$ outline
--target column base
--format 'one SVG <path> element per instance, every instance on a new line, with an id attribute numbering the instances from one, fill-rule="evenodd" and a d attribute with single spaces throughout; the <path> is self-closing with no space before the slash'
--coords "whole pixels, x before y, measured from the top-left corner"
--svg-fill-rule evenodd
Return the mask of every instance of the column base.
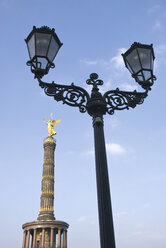
<path id="1" fill-rule="evenodd" d="M 69 226 L 69 224 L 65 222 L 61 221 L 56 221 L 58 220 L 52 221 L 41 221 L 37 220 L 39 221 L 30 222 L 23 224 L 22 229 L 23 227 L 24 232 L 28 233 L 32 236 L 31 241 L 31 245 L 30 243 L 28 244 L 28 241 L 26 242 L 29 246 L 25 248 L 28 248 L 33 247 L 31 248 L 41 247 L 43 241 L 44 243 L 44 247 L 53 248 L 57 247 L 57 243 L 60 237 L 57 238 L 58 234 L 61 235 L 63 235 L 67 230 Z M 65 248 L 67 247 L 67 243 L 66 242 L 62 242 L 58 248 Z M 29 241 L 29 237 L 26 235 L 24 242 L 24 244 L 27 238 L 28 238 Z M 42 236 L 44 232 L 44 237 L 42 237 Z M 35 230 L 37 231 L 34 232 L 34 229 Z M 34 239 L 35 237 L 35 241 Z"/>

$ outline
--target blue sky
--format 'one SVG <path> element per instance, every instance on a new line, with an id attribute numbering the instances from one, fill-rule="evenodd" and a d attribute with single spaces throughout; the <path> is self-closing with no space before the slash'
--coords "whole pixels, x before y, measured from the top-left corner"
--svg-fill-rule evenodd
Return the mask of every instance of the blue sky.
<path id="1" fill-rule="evenodd" d="M 118 248 L 166 248 L 166 202 L 165 198 L 166 178 L 165 153 L 166 131 L 165 103 L 166 33 L 166 1 L 154 0 L 135 1 L 131 0 L 86 0 L 82 1 L 68 0 L 30 1 L 12 0 L 0 0 L 1 60 L 1 96 L 0 101 L 1 107 L 0 172 L 0 193 L 1 197 L 0 214 L 1 223 L 0 228 L 0 246 L 4 248 L 20 248 L 22 243 L 22 223 L 36 220 L 39 210 L 43 155 L 43 139 L 47 137 L 47 127 L 43 121 L 43 116 L 48 120 L 51 112 L 55 118 L 63 120 L 56 126 L 57 147 L 55 154 L 55 213 L 56 219 L 65 221 L 70 224 L 68 239 L 69 248 L 99 247 L 99 239 L 96 188 L 95 169 L 93 149 L 93 131 L 91 117 L 86 114 L 80 114 L 79 110 L 56 102 L 51 98 L 44 95 L 26 64 L 28 53 L 24 40 L 32 29 L 33 25 L 39 27 L 45 25 L 55 29 L 63 45 L 54 61 L 56 66 L 43 80 L 50 82 L 53 80 L 58 83 L 67 84 L 74 83 L 89 90 L 85 82 L 91 72 L 96 72 L 105 83 L 102 88 L 102 92 L 118 87 L 124 90 L 141 90 L 132 78 L 124 65 L 120 54 L 129 48 L 132 43 L 136 41 L 146 44 L 153 44 L 156 58 L 154 71 L 157 79 L 148 97 L 143 104 L 133 109 L 117 112 L 112 116 L 106 115 L 104 120 L 111 194 L 112 199 L 116 244 Z"/>

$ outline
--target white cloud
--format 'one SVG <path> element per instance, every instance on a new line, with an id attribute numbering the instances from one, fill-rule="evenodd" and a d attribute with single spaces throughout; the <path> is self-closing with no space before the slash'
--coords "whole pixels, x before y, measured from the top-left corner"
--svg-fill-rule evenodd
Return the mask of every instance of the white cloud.
<path id="1" fill-rule="evenodd" d="M 90 223 L 91 225 L 95 225 L 97 223 L 95 221 L 91 221 Z"/>
<path id="2" fill-rule="evenodd" d="M 119 218 L 123 216 L 127 215 L 127 212 L 126 211 L 123 211 L 115 213 L 115 215 L 118 219 Z"/>
<path id="3" fill-rule="evenodd" d="M 153 27 L 153 30 L 161 31 L 163 28 L 163 26 L 160 20 L 156 20 L 156 21 Z"/>
<path id="4" fill-rule="evenodd" d="M 164 66 L 165 68 L 166 61 L 166 57 L 165 59 L 166 55 L 166 44 L 161 44 L 156 47 L 155 48 L 155 53 L 157 54 L 155 62 L 155 69 L 159 68 L 160 66 Z"/>
<path id="5" fill-rule="evenodd" d="M 69 155 L 71 155 L 75 154 L 75 152 L 71 150 L 67 151 L 68 156 Z"/>
<path id="6" fill-rule="evenodd" d="M 114 143 L 107 143 L 106 145 L 106 149 L 108 153 L 110 153 L 114 155 L 120 155 L 125 153 L 126 151 L 121 145 Z"/>
<path id="7" fill-rule="evenodd" d="M 164 233 L 165 234 L 159 233 L 153 233 L 147 236 L 151 237 L 149 238 L 160 240 L 166 239 L 166 234 Z"/>
<path id="8" fill-rule="evenodd" d="M 129 91 L 131 91 L 138 90 L 138 86 L 133 84 L 134 85 L 130 84 L 126 84 L 128 83 L 124 84 L 121 84 L 119 87 L 120 90 Z"/>
<path id="9" fill-rule="evenodd" d="M 145 230 L 143 231 L 144 230 L 139 230 L 132 233 L 134 234 L 132 235 L 137 236 L 145 236 L 153 240 L 166 240 L 166 234 L 164 233 L 149 232 Z"/>
<path id="10" fill-rule="evenodd" d="M 92 149 L 90 150 L 84 151 L 81 153 L 80 154 L 81 157 L 88 158 L 86 157 L 91 158 L 89 157 L 93 158 L 95 153 L 94 154 L 94 150 Z"/>
<path id="11" fill-rule="evenodd" d="M 44 91 L 43 89 L 39 91 L 40 96 L 43 97 L 47 97 L 47 96 Z"/>
<path id="12" fill-rule="evenodd" d="M 77 221 L 77 222 L 81 223 L 85 223 L 86 222 L 90 224 L 91 225 L 95 225 L 96 224 L 96 220 L 91 216 L 87 217 L 89 216 L 82 216 L 78 218 Z"/>
<path id="13" fill-rule="evenodd" d="M 142 231 L 137 231 L 133 232 L 133 235 L 136 236 L 144 234 Z"/>
<path id="14" fill-rule="evenodd" d="M 87 154 L 90 155 L 94 155 L 94 150 L 91 150 L 87 151 Z"/>
<path id="15" fill-rule="evenodd" d="M 160 9 L 162 7 L 158 4 L 155 5 L 148 9 L 148 13 L 153 13 Z"/>
<path id="16" fill-rule="evenodd" d="M 80 59 L 80 63 L 82 63 L 86 65 L 87 66 L 92 66 L 97 65 L 101 67 L 106 69 L 110 68 L 110 61 L 107 61 L 103 59 L 98 59 L 94 60 L 89 58 L 82 58 L 84 59 Z"/>
<path id="17" fill-rule="evenodd" d="M 108 82 L 104 82 L 104 83 L 100 89 L 100 91 L 103 95 L 106 91 L 111 90 L 112 84 L 111 80 L 106 81 Z"/>
<path id="18" fill-rule="evenodd" d="M 127 49 L 125 48 L 119 48 L 118 51 L 117 55 L 111 58 L 110 61 L 111 65 L 113 63 L 114 64 L 116 69 L 119 69 L 124 68 L 124 63 L 123 58 L 121 54 L 125 52 L 126 52 Z"/>
<path id="19" fill-rule="evenodd" d="M 92 60 L 88 58 L 83 58 L 85 59 L 80 59 L 80 62 L 85 64 L 89 66 L 98 64 L 100 62 L 97 60 Z"/>
<path id="20" fill-rule="evenodd" d="M 117 69 L 125 68 L 124 67 L 124 63 L 123 58 L 121 54 L 125 52 L 128 49 L 124 48 L 120 48 L 117 50 L 117 54 L 115 56 L 108 60 L 100 59 L 93 60 L 89 58 L 80 59 L 80 62 L 83 63 L 88 66 L 98 65 L 107 69 L 113 68 L 111 67 L 113 66 Z"/>
<path id="21" fill-rule="evenodd" d="M 106 146 L 106 150 L 108 154 L 111 153 L 109 154 L 116 155 L 120 155 L 126 153 L 126 151 L 121 145 L 114 143 L 107 143 Z M 89 156 L 94 155 L 94 150 L 90 150 L 85 153 L 83 153 Z"/>
<path id="22" fill-rule="evenodd" d="M 155 52 L 158 54 L 164 55 L 162 54 L 166 52 L 166 44 L 160 44 L 159 46 L 155 48 Z"/>
<path id="23" fill-rule="evenodd" d="M 120 122 L 118 118 L 114 116 L 112 116 L 112 117 L 109 121 L 108 119 L 109 124 L 111 127 L 112 128 L 117 128 L 119 126 Z"/>
<path id="24" fill-rule="evenodd" d="M 83 217 L 79 217 L 77 220 L 77 222 L 86 222 L 87 221 L 87 217 L 85 216 L 81 216 Z"/>

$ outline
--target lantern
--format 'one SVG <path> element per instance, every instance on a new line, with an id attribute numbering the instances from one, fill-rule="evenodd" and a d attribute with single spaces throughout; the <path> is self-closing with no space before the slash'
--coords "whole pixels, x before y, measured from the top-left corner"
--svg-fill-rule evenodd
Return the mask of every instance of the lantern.
<path id="1" fill-rule="evenodd" d="M 59 50 L 62 45 L 62 44 L 59 39 L 55 32 L 55 30 L 48 27 L 44 26 L 40 28 L 36 28 L 34 25 L 33 29 L 25 41 L 27 45 L 28 50 L 30 59 L 26 64 L 31 66 L 31 70 L 35 75 L 35 77 L 39 77 L 40 79 L 43 75 L 47 74 L 50 68 L 54 68 L 55 66 L 53 62 L 53 61 Z"/>
<path id="2" fill-rule="evenodd" d="M 150 45 L 146 45 L 138 43 L 135 42 L 124 54 L 122 54 L 125 64 L 127 68 L 135 79 L 144 89 L 149 90 L 151 85 L 153 85 L 153 81 L 156 79 L 154 75 L 153 74 L 153 70 L 154 60 L 155 58 L 152 44 Z"/>

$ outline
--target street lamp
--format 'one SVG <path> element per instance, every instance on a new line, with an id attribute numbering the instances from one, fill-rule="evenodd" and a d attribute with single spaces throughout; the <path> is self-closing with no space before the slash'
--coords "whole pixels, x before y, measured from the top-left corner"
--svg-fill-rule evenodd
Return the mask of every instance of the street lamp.
<path id="1" fill-rule="evenodd" d="M 52 29 L 45 26 L 44 27 L 38 28 L 34 27 L 32 32 L 29 35 L 25 41 L 26 41 L 29 53 L 30 59 L 27 63 L 31 68 L 32 72 L 38 80 L 40 87 L 43 88 L 46 95 L 51 96 L 57 101 L 62 101 L 63 103 L 73 107 L 78 107 L 81 113 L 87 112 L 93 119 L 95 151 L 96 173 L 97 185 L 98 207 L 99 218 L 100 238 L 101 248 L 115 248 L 115 243 L 112 211 L 107 164 L 105 142 L 103 124 L 103 116 L 107 113 L 113 115 L 115 110 L 120 110 L 134 108 L 138 105 L 143 103 L 156 78 L 153 74 L 154 51 L 152 45 L 144 45 L 136 42 L 122 55 L 126 66 L 129 70 L 134 78 L 141 86 L 145 90 L 142 92 L 137 92 L 136 90 L 132 92 L 116 90 L 110 90 L 102 95 L 97 87 L 103 85 L 103 81 L 99 79 L 97 73 L 92 73 L 86 83 L 92 86 L 91 94 L 89 95 L 87 91 L 81 87 L 77 86 L 72 83 L 71 85 L 62 85 L 54 83 L 55 82 L 49 83 L 43 82 L 41 79 L 44 75 L 48 73 L 49 69 L 54 67 L 53 61 L 62 44 L 55 33 L 54 29 Z"/>

